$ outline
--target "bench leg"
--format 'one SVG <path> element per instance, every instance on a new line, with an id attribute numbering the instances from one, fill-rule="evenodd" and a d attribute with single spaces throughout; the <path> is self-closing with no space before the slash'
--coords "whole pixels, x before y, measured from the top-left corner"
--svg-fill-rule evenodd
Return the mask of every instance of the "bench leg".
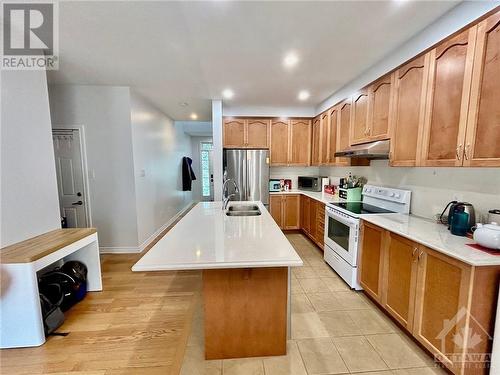
<path id="1" fill-rule="evenodd" d="M 0 283 L 1 287 L 0 302 L 0 348 L 26 347 L 37 346 L 44 344 L 45 340 L 41 310 L 38 291 L 38 287 L 36 271 L 33 263 L 23 263 L 21 264 L 4 264 L 0 265 Z"/>

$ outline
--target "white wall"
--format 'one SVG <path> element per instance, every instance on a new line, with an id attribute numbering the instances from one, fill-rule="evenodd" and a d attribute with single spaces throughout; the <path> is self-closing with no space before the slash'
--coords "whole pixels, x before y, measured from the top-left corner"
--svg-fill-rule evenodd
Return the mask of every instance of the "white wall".
<path id="1" fill-rule="evenodd" d="M 372 161 L 370 167 L 320 167 L 320 174 L 332 177 L 345 177 L 351 172 L 355 175 L 365 176 L 370 184 L 407 189 L 412 190 L 412 199 L 411 212 L 416 215 L 428 218 L 432 218 L 436 214 L 441 212 L 449 201 L 454 200 L 466 201 L 472 203 L 480 215 L 486 215 L 487 211 L 494 208 L 500 209 L 500 168 L 444 168 L 420 167 L 416 168 L 404 167 L 389 167 L 387 161 Z"/>
<path id="2" fill-rule="evenodd" d="M 131 118 L 137 217 L 139 245 L 143 245 L 148 239 L 152 239 L 183 209 L 192 202 L 192 192 L 183 192 L 181 167 L 182 157 L 192 155 L 191 140 L 184 132 L 181 124 L 174 124 L 174 121 L 161 112 L 140 96 L 131 92 Z"/>
<path id="3" fill-rule="evenodd" d="M 201 180 L 200 157 L 200 142 L 212 142 L 212 137 L 205 137 L 191 136 L 191 148 L 192 152 L 191 153 L 193 162 L 192 165 L 193 170 L 197 179 L 193 181 L 192 188 L 192 197 L 193 201 L 202 201 L 202 187 Z"/>
<path id="4" fill-rule="evenodd" d="M 1 145 L 0 224 L 1 228 L 0 247 L 2 247 L 60 228 L 60 217 L 51 129 L 46 76 L 45 71 L 1 71 Z"/>
<path id="5" fill-rule="evenodd" d="M 416 35 L 361 74 L 355 79 L 348 83 L 342 88 L 334 93 L 316 108 L 316 114 L 319 114 L 333 105 L 355 93 L 356 91 L 420 53 L 483 15 L 489 11 L 500 5 L 500 1 L 497 0 L 493 1 L 465 1 L 461 3 Z"/>
<path id="6" fill-rule="evenodd" d="M 133 248 L 138 246 L 138 236 L 132 144 L 132 134 L 130 124 L 130 91 L 128 87 L 69 85 L 50 85 L 49 89 L 52 124 L 54 128 L 70 128 L 78 125 L 85 126 L 92 216 L 92 223 L 98 230 L 100 246 L 106 248 Z"/>

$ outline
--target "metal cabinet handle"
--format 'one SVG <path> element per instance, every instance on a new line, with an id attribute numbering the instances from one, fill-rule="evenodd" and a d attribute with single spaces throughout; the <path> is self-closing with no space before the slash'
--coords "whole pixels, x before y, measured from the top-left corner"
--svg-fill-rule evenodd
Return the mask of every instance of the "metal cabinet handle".
<path id="1" fill-rule="evenodd" d="M 462 146 L 462 144 L 459 144 L 456 150 L 456 156 L 459 161 L 461 160 Z"/>
<path id="2" fill-rule="evenodd" d="M 416 252 L 418 251 L 417 247 L 415 247 L 412 252 L 412 257 L 413 261 L 415 261 L 416 263 L 417 260 L 415 256 Z"/>
<path id="3" fill-rule="evenodd" d="M 423 250 L 422 252 L 421 250 L 418 256 L 418 261 L 420 261 L 423 254 Z"/>
<path id="4" fill-rule="evenodd" d="M 465 155 L 465 160 L 469 160 L 469 156 L 470 144 L 467 144 L 465 148 L 464 157 Z"/>

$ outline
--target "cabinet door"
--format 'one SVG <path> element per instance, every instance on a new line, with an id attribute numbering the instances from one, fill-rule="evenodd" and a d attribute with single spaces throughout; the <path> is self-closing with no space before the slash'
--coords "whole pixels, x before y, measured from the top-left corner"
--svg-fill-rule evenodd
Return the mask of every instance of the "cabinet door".
<path id="1" fill-rule="evenodd" d="M 378 80 L 370 86 L 369 95 L 369 105 L 368 128 L 367 130 L 370 140 L 375 140 L 388 139 L 390 130 L 390 120 L 392 92 L 394 86 L 393 81 L 394 74 L 388 74 Z"/>
<path id="2" fill-rule="evenodd" d="M 389 313 L 411 332 L 413 323 L 417 272 L 418 245 L 407 239 L 389 232 L 388 238 L 385 259 L 383 282 L 384 295 L 383 304 Z"/>
<path id="3" fill-rule="evenodd" d="M 332 165 L 336 163 L 336 158 L 334 155 L 336 151 L 337 141 L 337 133 L 338 111 L 338 107 L 336 106 L 330 109 L 328 121 L 328 135 L 329 133 L 328 140 L 328 164 Z"/>
<path id="4" fill-rule="evenodd" d="M 485 19 L 478 26 L 471 92 L 465 149 L 465 155 L 464 166 L 483 166 L 496 167 L 500 166 L 500 56 L 500 11 Z"/>
<path id="5" fill-rule="evenodd" d="M 311 120 L 307 119 L 291 119 L 290 124 L 290 129 L 291 137 L 290 135 L 291 149 L 291 158 L 288 165 L 305 166 L 310 165 L 311 159 Z"/>
<path id="6" fill-rule="evenodd" d="M 270 119 L 248 119 L 246 127 L 246 146 L 250 148 L 269 148 L 269 129 Z"/>
<path id="7" fill-rule="evenodd" d="M 224 120 L 224 147 L 229 148 L 241 148 L 245 147 L 246 140 L 245 139 L 245 132 L 246 120 L 237 118 L 228 118 Z"/>
<path id="8" fill-rule="evenodd" d="M 341 151 L 346 150 L 349 146 L 350 129 L 351 113 L 351 104 L 349 98 L 339 104 L 338 118 L 337 129 L 337 151 Z M 350 163 L 349 158 L 339 157 L 336 162 L 336 164 L 343 165 L 349 165 Z"/>
<path id="9" fill-rule="evenodd" d="M 283 208 L 282 195 L 270 195 L 269 204 L 269 210 L 271 215 L 280 228 L 283 228 Z"/>
<path id="10" fill-rule="evenodd" d="M 283 229 L 300 229 L 300 195 L 294 195 L 288 194 L 284 195 L 283 222 Z"/>
<path id="11" fill-rule="evenodd" d="M 366 293 L 379 302 L 382 300 L 382 276 L 384 248 L 387 232 L 381 228 L 363 221 L 361 232 L 362 239 L 361 244 L 361 249 L 359 263 L 359 281 Z"/>
<path id="12" fill-rule="evenodd" d="M 311 225 L 310 220 L 310 205 L 311 201 L 309 197 L 302 195 L 300 199 L 301 201 L 301 227 L 308 235 L 310 232 Z"/>
<path id="13" fill-rule="evenodd" d="M 367 141 L 369 137 L 367 122 L 368 118 L 368 89 L 363 89 L 353 96 L 352 103 L 351 136 L 350 140 L 350 144 L 357 144 L 362 143 Z"/>
<path id="14" fill-rule="evenodd" d="M 320 129 L 320 164 L 324 165 L 328 163 L 328 135 L 329 137 L 328 131 L 329 115 L 328 111 L 326 111 L 320 115 L 320 122 L 321 120 Z"/>
<path id="15" fill-rule="evenodd" d="M 288 165 L 289 147 L 289 122 L 275 119 L 271 123 L 271 136 L 270 161 L 271 165 Z"/>
<path id="16" fill-rule="evenodd" d="M 310 211 L 309 209 L 310 215 L 310 227 L 309 234 L 314 240 L 317 236 L 317 231 L 318 229 L 316 220 L 317 214 L 317 207 L 316 202 L 314 199 L 310 199 Z"/>
<path id="17" fill-rule="evenodd" d="M 319 247 L 322 249 L 324 248 L 324 244 L 325 222 L 325 205 L 319 201 L 315 201 L 316 207 L 316 225 L 317 227 L 315 239 Z"/>
<path id="18" fill-rule="evenodd" d="M 462 166 L 467 117 L 476 33 L 476 27 L 474 26 L 438 46 L 429 52 L 429 76 L 427 90 L 426 108 L 422 150 L 422 166 Z"/>
<path id="19" fill-rule="evenodd" d="M 320 163 L 320 149 L 321 145 L 320 141 L 321 131 L 321 121 L 320 116 L 318 116 L 313 119 L 312 126 L 312 148 L 311 165 L 319 165 Z"/>
<path id="20" fill-rule="evenodd" d="M 420 156 L 420 142 L 424 119 L 426 86 L 428 73 L 428 67 L 429 55 L 427 54 L 413 60 L 396 71 L 395 80 L 393 115 L 394 123 L 391 139 L 391 154 L 390 161 L 392 166 L 415 166 L 419 162 Z"/>
<path id="21" fill-rule="evenodd" d="M 455 334 L 464 335 L 463 329 L 467 320 L 467 305 L 471 274 L 471 267 L 461 262 L 422 246 L 419 250 L 417 289 L 415 316 L 413 331 L 414 337 L 433 353 L 440 355 L 447 366 L 453 366 L 452 361 L 448 358 L 449 354 L 461 354 L 463 350 L 454 341 Z"/>

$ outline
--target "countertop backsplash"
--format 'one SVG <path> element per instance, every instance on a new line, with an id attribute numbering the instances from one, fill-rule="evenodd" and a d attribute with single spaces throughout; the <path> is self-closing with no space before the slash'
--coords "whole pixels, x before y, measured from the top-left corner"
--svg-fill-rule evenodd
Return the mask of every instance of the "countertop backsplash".
<path id="1" fill-rule="evenodd" d="M 292 188 L 297 189 L 297 179 L 299 175 L 318 176 L 328 176 L 332 180 L 347 176 L 351 171 L 353 175 L 360 175 L 366 177 L 369 184 L 412 190 L 411 213 L 424 218 L 434 219 L 435 215 L 442 212 L 448 202 L 454 200 L 470 202 L 475 208 L 478 221 L 486 221 L 488 210 L 495 209 L 500 209 L 500 168 L 460 168 L 444 167 L 440 168 L 434 167 L 389 167 L 387 160 L 373 160 L 370 167 L 270 167 L 270 178 L 284 178 L 292 180 Z"/>

